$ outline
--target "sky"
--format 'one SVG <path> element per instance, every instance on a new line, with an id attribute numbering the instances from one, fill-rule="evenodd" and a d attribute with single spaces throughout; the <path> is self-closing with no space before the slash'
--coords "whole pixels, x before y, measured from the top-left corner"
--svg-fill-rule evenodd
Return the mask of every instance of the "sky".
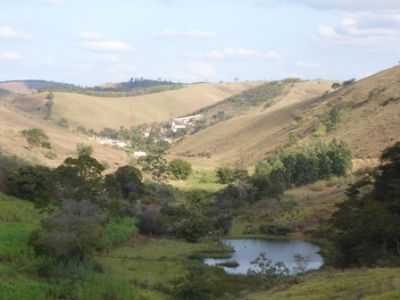
<path id="1" fill-rule="evenodd" d="M 0 0 L 0 80 L 29 79 L 44 79 L 86 85 L 91 85 L 128 80 L 132 77 L 159 78 L 184 82 L 250 80 L 275 80 L 290 77 L 300 77 L 306 79 L 326 79 L 341 80 L 364 77 L 397 64 L 400 59 L 400 0 L 83 0 Z"/>

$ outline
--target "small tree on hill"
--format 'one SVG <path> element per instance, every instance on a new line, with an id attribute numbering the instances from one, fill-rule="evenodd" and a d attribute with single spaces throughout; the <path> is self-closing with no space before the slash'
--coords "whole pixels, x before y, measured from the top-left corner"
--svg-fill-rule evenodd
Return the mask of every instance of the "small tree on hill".
<path id="1" fill-rule="evenodd" d="M 175 178 L 180 180 L 184 180 L 188 178 L 192 172 L 192 167 L 190 163 L 186 161 L 180 159 L 176 159 L 172 161 L 171 161 L 169 165 L 169 171 L 173 174 Z"/>
<path id="2" fill-rule="evenodd" d="M 47 135 L 42 129 L 36 128 L 32 128 L 30 129 L 24 130 L 21 132 L 22 134 L 26 139 L 28 143 L 31 147 L 41 147 L 49 149 L 51 148 L 51 145 L 49 141 L 49 137 Z"/>

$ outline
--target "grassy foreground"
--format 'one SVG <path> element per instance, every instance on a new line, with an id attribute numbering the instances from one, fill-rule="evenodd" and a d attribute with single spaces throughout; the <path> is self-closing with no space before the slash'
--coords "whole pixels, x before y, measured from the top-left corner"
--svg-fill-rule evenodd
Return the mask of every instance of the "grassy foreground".
<path id="1" fill-rule="evenodd" d="M 379 269 L 363 269 L 340 272 L 331 271 L 312 274 L 301 279 L 301 283 L 294 285 L 289 288 L 285 287 L 281 290 L 277 289 L 271 291 L 252 294 L 247 297 L 248 300 L 316 300 L 339 299 L 387 300 L 391 300 L 400 299 L 400 268 L 395 268 L 391 269 L 387 268 L 381 268 Z"/>

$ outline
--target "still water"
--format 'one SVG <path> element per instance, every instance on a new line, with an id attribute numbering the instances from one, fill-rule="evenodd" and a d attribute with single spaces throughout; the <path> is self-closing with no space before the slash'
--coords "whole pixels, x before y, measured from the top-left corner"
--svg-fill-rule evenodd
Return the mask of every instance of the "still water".
<path id="1" fill-rule="evenodd" d="M 319 247 L 310 243 L 302 241 L 280 240 L 239 239 L 241 240 L 224 240 L 223 243 L 231 247 L 234 251 L 233 255 L 228 259 L 205 259 L 204 263 L 211 266 L 215 266 L 222 263 L 233 261 L 237 262 L 238 266 L 234 268 L 223 267 L 227 273 L 236 274 L 247 274 L 249 270 L 255 270 L 255 266 L 251 264 L 260 254 L 265 253 L 266 257 L 274 263 L 283 262 L 291 273 L 296 273 L 296 267 L 298 267 L 298 263 L 296 261 L 296 256 L 301 255 L 306 261 L 303 266 L 306 271 L 316 270 L 322 267 L 323 263 L 323 259 L 318 253 L 320 249 Z"/>

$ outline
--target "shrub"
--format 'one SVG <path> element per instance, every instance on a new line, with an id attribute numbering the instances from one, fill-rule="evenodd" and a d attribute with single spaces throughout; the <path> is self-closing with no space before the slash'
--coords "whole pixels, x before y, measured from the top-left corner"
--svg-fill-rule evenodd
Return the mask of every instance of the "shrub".
<path id="1" fill-rule="evenodd" d="M 171 161 L 169 165 L 169 170 L 173 175 L 176 179 L 182 180 L 186 180 L 190 175 L 192 172 L 192 167 L 190 163 L 186 161 L 180 159 L 176 159 L 172 161 Z"/>
<path id="2" fill-rule="evenodd" d="M 129 238 L 135 234 L 137 230 L 134 219 L 126 217 L 122 218 L 117 218 L 110 221 L 109 223 L 105 225 L 104 232 L 104 237 L 103 239 L 105 248 L 110 248 L 117 245 L 129 240 Z"/>
<path id="3" fill-rule="evenodd" d="M 29 145 L 33 147 L 41 147 L 49 149 L 51 148 L 51 144 L 49 143 L 49 139 L 45 132 L 41 129 L 37 128 L 33 128 L 31 129 L 23 130 L 21 133 L 26 139 Z"/>
<path id="4" fill-rule="evenodd" d="M 141 233 L 147 235 L 160 235 L 165 232 L 165 228 L 164 228 L 162 223 L 161 216 L 160 208 L 156 207 L 146 207 L 142 213 L 139 217 L 139 219 L 138 226 Z"/>
<path id="5" fill-rule="evenodd" d="M 93 153 L 93 147 L 90 145 L 85 144 L 81 143 L 78 143 L 76 147 L 76 151 L 79 157 L 80 156 L 91 156 Z"/>
<path id="6" fill-rule="evenodd" d="M 52 170 L 46 167 L 40 166 L 25 166 L 18 169 L 9 175 L 8 180 L 8 189 L 10 194 L 22 199 L 33 201 L 36 205 L 41 206 L 45 206 L 49 203 L 52 198 L 54 191 L 55 184 L 53 175 Z"/>
<path id="7" fill-rule="evenodd" d="M 72 260 L 84 261 L 85 259 L 90 258 L 94 251 L 100 247 L 103 234 L 103 226 L 104 218 L 98 207 L 89 201 L 64 201 L 60 210 L 42 221 L 41 228 L 33 233 L 31 237 L 31 243 L 37 255 L 52 258 L 58 261 L 62 261 L 66 262 Z"/>
<path id="8" fill-rule="evenodd" d="M 216 173 L 219 183 L 224 184 L 228 184 L 233 182 L 234 180 L 234 174 L 233 169 L 226 167 L 222 167 L 217 169 Z"/>
<path id="9" fill-rule="evenodd" d="M 209 300 L 218 299 L 223 296 L 225 292 L 223 290 L 220 286 L 212 271 L 200 266 L 190 266 L 189 271 L 186 276 L 176 282 L 174 286 L 174 299 L 183 300 Z"/>
<path id="10" fill-rule="evenodd" d="M 237 181 L 246 179 L 248 176 L 248 171 L 244 169 L 236 168 L 222 167 L 217 169 L 216 173 L 218 180 L 219 183 L 224 184 L 229 184 L 234 182 Z"/>
<path id="11" fill-rule="evenodd" d="M 278 236 L 287 236 L 291 231 L 291 229 L 289 227 L 281 225 L 271 224 L 262 224 L 264 225 L 260 225 L 259 230 L 261 233 L 269 235 Z"/>

